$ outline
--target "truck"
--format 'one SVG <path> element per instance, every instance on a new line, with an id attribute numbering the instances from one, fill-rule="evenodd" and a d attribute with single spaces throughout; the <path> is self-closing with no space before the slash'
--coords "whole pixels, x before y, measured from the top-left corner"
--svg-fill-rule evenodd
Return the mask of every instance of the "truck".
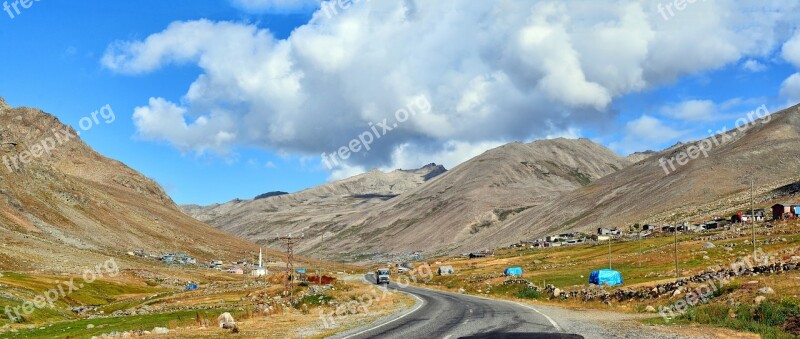
<path id="1" fill-rule="evenodd" d="M 390 274 L 390 270 L 388 269 L 377 269 L 375 273 L 376 280 L 376 284 L 386 284 L 388 285 L 390 281 L 389 278 Z"/>

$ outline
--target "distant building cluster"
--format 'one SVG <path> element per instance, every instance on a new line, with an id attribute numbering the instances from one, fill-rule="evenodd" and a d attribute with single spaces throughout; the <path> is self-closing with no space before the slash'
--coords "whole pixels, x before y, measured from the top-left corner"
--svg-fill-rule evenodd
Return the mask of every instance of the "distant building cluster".
<path id="1" fill-rule="evenodd" d="M 230 274 L 243 275 L 247 273 L 255 277 L 259 277 L 267 275 L 269 271 L 263 263 L 263 251 L 259 251 L 258 263 L 251 263 L 246 260 L 240 260 L 232 262 L 228 264 L 221 260 L 214 260 L 204 263 L 198 263 L 197 259 L 184 253 L 173 253 L 157 254 L 147 253 L 145 250 L 139 249 L 126 253 L 131 256 L 161 261 L 163 264 L 172 265 L 194 265 L 200 268 L 205 268 L 223 271 Z"/>

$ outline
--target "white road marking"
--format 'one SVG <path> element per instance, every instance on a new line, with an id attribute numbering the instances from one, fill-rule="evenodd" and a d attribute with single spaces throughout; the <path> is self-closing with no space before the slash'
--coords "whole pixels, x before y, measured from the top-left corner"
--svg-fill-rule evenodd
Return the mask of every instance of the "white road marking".
<path id="1" fill-rule="evenodd" d="M 374 330 L 392 323 L 404 318 L 412 314 L 421 308 L 425 303 L 425 301 L 413 294 L 401 291 L 398 292 L 404 293 L 413 297 L 419 301 L 419 302 L 415 308 L 399 317 L 387 322 L 371 328 L 345 337 L 342 339 L 347 339 L 352 338 L 357 336 Z"/>
<path id="2" fill-rule="evenodd" d="M 537 309 L 527 304 L 525 304 L 517 302 L 512 302 L 514 303 L 521 306 L 528 308 L 532 310 L 546 318 L 551 324 L 554 327 L 560 332 L 564 332 L 563 331 L 560 327 L 552 318 L 545 314 L 541 312 Z"/>
<path id="3" fill-rule="evenodd" d="M 453 336 L 451 335 L 447 335 L 447 336 L 442 339 L 449 339 Z"/>

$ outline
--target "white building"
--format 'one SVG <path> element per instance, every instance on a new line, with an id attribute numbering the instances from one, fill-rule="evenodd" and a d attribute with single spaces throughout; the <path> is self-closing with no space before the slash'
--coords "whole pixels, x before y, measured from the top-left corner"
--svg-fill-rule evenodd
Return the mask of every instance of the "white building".
<path id="1" fill-rule="evenodd" d="M 254 269 L 251 271 L 251 275 L 255 277 L 260 277 L 264 276 L 268 274 L 268 270 L 263 266 L 263 257 L 261 249 L 259 251 L 259 258 L 258 267 Z"/>

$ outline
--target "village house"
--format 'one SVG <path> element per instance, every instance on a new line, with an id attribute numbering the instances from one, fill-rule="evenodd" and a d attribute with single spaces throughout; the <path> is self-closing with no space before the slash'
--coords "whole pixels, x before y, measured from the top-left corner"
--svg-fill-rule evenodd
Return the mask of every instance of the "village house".
<path id="1" fill-rule="evenodd" d="M 795 209 L 793 211 L 793 205 L 789 204 L 783 203 L 777 204 L 772 206 L 773 220 L 780 220 L 791 219 L 797 216 L 796 212 L 798 211 Z"/>

